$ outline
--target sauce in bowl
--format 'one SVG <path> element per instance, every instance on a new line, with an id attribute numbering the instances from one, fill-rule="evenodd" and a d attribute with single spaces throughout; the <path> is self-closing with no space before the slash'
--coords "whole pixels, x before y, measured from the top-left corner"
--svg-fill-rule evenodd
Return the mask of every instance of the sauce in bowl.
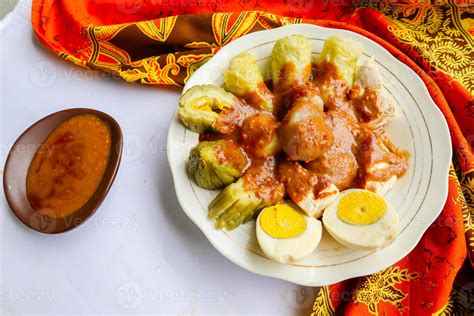
<path id="1" fill-rule="evenodd" d="M 24 224 L 34 230 L 42 233 L 55 234 L 69 231 L 81 225 L 93 215 L 105 199 L 112 186 L 120 165 L 123 143 L 123 136 L 120 126 L 114 118 L 103 112 L 94 109 L 82 108 L 72 108 L 50 114 L 31 125 L 17 138 L 8 154 L 3 173 L 3 185 L 5 197 L 14 215 Z"/>
<path id="2" fill-rule="evenodd" d="M 68 119 L 53 130 L 42 144 L 36 153 L 28 170 L 26 181 L 26 189 L 27 197 L 33 209 L 43 215 L 55 218 L 67 216 L 81 208 L 92 196 L 101 182 L 109 160 L 111 151 L 111 130 L 108 124 L 95 115 L 91 114 L 79 114 Z"/>

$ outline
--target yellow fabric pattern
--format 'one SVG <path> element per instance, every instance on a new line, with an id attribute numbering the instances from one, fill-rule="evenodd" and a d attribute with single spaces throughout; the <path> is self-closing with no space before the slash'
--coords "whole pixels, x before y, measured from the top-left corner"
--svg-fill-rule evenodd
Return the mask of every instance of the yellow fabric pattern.
<path id="1" fill-rule="evenodd" d="M 335 311 L 330 299 L 330 295 L 329 288 L 328 286 L 325 286 L 320 289 L 313 305 L 313 311 L 310 316 L 331 316 L 335 315 Z"/>
<path id="2" fill-rule="evenodd" d="M 165 42 L 168 38 L 175 25 L 178 16 L 174 16 L 161 19 L 149 21 L 137 22 L 137 26 L 144 34 L 153 39 L 161 42 Z"/>
<path id="3" fill-rule="evenodd" d="M 219 46 L 223 46 L 235 39 L 240 37 L 248 33 L 253 27 L 257 21 L 260 14 L 260 12 L 252 11 L 247 11 L 249 12 L 234 13 L 214 14 L 212 17 L 212 23 L 214 35 L 216 41 Z"/>
<path id="4" fill-rule="evenodd" d="M 411 3 L 392 5 L 388 2 L 377 2 L 373 1 L 365 2 L 361 5 L 381 11 L 395 26 L 389 25 L 388 28 L 397 39 L 418 50 L 420 55 L 430 62 L 430 66 L 449 75 L 467 88 L 470 93 L 474 93 L 474 54 L 473 37 L 462 25 L 472 23 L 467 19 L 462 22 L 460 16 L 460 10 L 451 0 L 444 2 L 429 2 L 415 6 Z"/>
<path id="5" fill-rule="evenodd" d="M 377 314 L 377 306 L 380 301 L 387 302 L 391 304 L 396 305 L 406 298 L 407 294 L 396 288 L 396 285 L 418 277 L 418 273 L 409 273 L 408 269 L 401 270 L 398 266 L 393 266 L 382 271 L 361 279 L 358 283 L 354 300 L 356 302 L 368 305 L 368 311 L 374 314 Z"/>

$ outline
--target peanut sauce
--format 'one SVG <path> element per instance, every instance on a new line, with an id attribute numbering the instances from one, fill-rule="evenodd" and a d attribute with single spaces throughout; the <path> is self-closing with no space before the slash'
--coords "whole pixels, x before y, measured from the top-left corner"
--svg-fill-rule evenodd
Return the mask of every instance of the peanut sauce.
<path id="1" fill-rule="evenodd" d="M 293 107 L 288 111 L 288 115 L 283 120 L 283 124 L 279 132 L 280 139 L 284 147 L 286 153 L 289 159 L 294 160 L 301 160 L 307 162 L 312 161 L 332 147 L 334 143 L 333 134 L 322 111 L 316 108 L 306 101 L 302 102 L 299 100 L 293 103 Z M 303 112 L 306 114 L 306 119 L 291 123 L 294 117 Z"/>
<path id="2" fill-rule="evenodd" d="M 224 110 L 216 121 L 215 126 L 216 126 L 216 130 L 223 134 L 230 134 L 241 126 L 243 121 L 247 118 L 252 116 L 260 112 L 261 110 L 256 108 L 249 105 L 244 102 L 239 102 L 232 108 Z"/>
<path id="3" fill-rule="evenodd" d="M 400 150 L 394 146 L 387 134 L 383 130 L 379 129 L 372 133 L 366 134 L 361 145 L 360 155 L 361 173 L 367 174 L 368 180 L 381 181 L 387 181 L 393 176 L 402 177 L 408 168 L 408 160 L 409 156 L 408 152 Z M 379 163 L 383 163 L 388 165 L 386 168 L 373 171 L 368 168 L 369 165 L 374 165 Z M 389 150 L 384 150 L 384 147 Z"/>
<path id="4" fill-rule="evenodd" d="M 298 162 L 294 161 L 283 161 L 279 167 L 279 171 L 280 181 L 284 183 L 286 189 L 290 197 L 296 201 L 294 202 L 299 202 L 309 193 L 315 191 L 319 191 L 318 178 L 308 170 L 302 167 Z M 314 192 L 315 196 L 318 192 Z"/>
<path id="5" fill-rule="evenodd" d="M 354 108 L 358 114 L 358 115 L 363 122 L 368 122 L 377 118 L 381 115 L 380 110 L 380 97 L 373 88 L 369 88 L 364 89 L 364 93 L 360 96 L 356 96 L 351 99 L 351 104 Z M 359 91 L 356 87 L 354 90 Z"/>
<path id="6" fill-rule="evenodd" d="M 383 129 L 373 130 L 368 127 L 367 122 L 381 115 L 378 109 L 379 96 L 369 87 L 361 94 L 358 87 L 349 89 L 333 64 L 325 62 L 319 65 L 312 65 L 310 83 L 303 83 L 300 78 L 289 75 L 295 66 L 290 64 L 282 70 L 280 81 L 277 88 L 271 81 L 266 82 L 269 91 L 273 93 L 274 109 L 272 114 L 258 108 L 259 95 L 251 95 L 240 98 L 241 102 L 235 109 L 223 113 L 216 125 L 225 131 L 220 133 L 206 133 L 200 135 L 200 141 L 209 140 L 228 139 L 241 146 L 246 153 L 250 163 L 243 176 L 245 189 L 253 192 L 264 201 L 274 204 L 280 201 L 288 194 L 297 203 L 311 192 L 315 197 L 330 184 L 334 184 L 340 191 L 350 188 L 363 188 L 367 181 L 388 181 L 392 176 L 402 177 L 408 168 L 409 153 L 394 146 Z M 313 127 L 320 130 L 322 125 L 327 125 L 331 132 L 327 146 L 321 149 L 321 154 L 314 160 L 305 162 L 290 160 L 285 152 L 281 151 L 272 156 L 266 157 L 261 156 L 261 147 L 268 144 L 277 128 L 280 135 L 283 131 L 279 124 L 284 121 L 285 115 L 300 103 L 308 102 L 314 94 L 320 95 L 324 102 L 323 120 L 325 124 L 317 124 Z M 314 137 L 310 133 L 313 129 L 311 121 L 306 120 L 303 127 L 309 131 L 307 136 L 308 144 L 315 143 Z M 382 163 L 385 167 L 378 169 L 373 166 Z M 288 86 L 292 79 L 296 86 Z"/>
<path id="7" fill-rule="evenodd" d="M 225 148 L 220 145 L 216 146 L 215 150 L 217 159 L 220 164 L 228 163 L 238 170 L 244 169 L 248 163 L 246 157 L 242 156 L 242 152 L 240 147 L 235 144 L 236 143 L 231 142 L 230 144 L 226 144 Z"/>
<path id="8" fill-rule="evenodd" d="M 262 157 L 266 156 L 264 148 L 271 143 L 273 138 L 277 133 L 279 124 L 270 113 L 259 113 L 244 120 L 242 124 L 241 131 L 240 140 L 243 147 L 246 151 L 256 157 Z"/>
<path id="9" fill-rule="evenodd" d="M 246 95 L 242 96 L 242 99 L 248 104 L 252 104 L 256 105 L 261 103 L 268 99 L 272 100 L 274 96 L 273 95 L 265 83 L 261 82 L 257 87 L 255 91 Z"/>
<path id="10" fill-rule="evenodd" d="M 310 79 L 312 70 L 310 66 L 300 70 L 300 77 L 296 76 L 297 71 L 296 67 L 294 63 L 288 63 L 284 65 L 280 71 L 278 83 L 273 83 L 272 87 L 275 93 L 284 93 L 288 90 L 292 88 L 294 84 L 301 84 L 308 81 Z"/>
<path id="11" fill-rule="evenodd" d="M 285 195 L 285 189 L 282 183 L 278 179 L 277 172 L 278 162 L 275 156 L 271 156 L 261 159 L 254 159 L 251 165 L 244 175 L 244 188 L 249 191 L 253 192 L 263 201 L 268 205 L 275 204 L 283 199 Z"/>
<path id="12" fill-rule="evenodd" d="M 322 182 L 329 183 L 334 183 L 339 190 L 343 190 L 350 187 L 357 176 L 358 164 L 355 153 L 358 146 L 355 135 L 361 127 L 359 126 L 357 121 L 351 114 L 344 110 L 336 110 L 325 113 L 332 130 L 335 143 L 331 148 L 315 160 L 307 164 L 307 168 L 315 173 Z"/>
<path id="13" fill-rule="evenodd" d="M 346 83 L 340 79 L 338 72 L 334 64 L 326 62 L 324 62 L 320 65 L 313 65 L 312 70 L 312 75 L 313 83 L 319 88 L 321 96 L 327 110 L 346 109 L 348 108 L 348 103 L 346 97 L 348 90 Z"/>
<path id="14" fill-rule="evenodd" d="M 48 136 L 36 153 L 29 167 L 26 182 L 27 197 L 33 209 L 41 214 L 56 218 L 67 216 L 73 213 L 85 205 L 95 192 L 103 177 L 109 160 L 111 149 L 111 133 L 110 126 L 98 117 L 91 114 L 81 114 L 68 119 L 53 130 Z"/>

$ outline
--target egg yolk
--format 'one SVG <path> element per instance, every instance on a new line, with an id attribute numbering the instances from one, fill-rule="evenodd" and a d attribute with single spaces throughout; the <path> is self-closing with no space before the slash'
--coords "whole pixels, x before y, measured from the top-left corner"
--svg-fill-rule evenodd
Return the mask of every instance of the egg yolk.
<path id="1" fill-rule="evenodd" d="M 302 234 L 306 230 L 307 222 L 302 214 L 288 205 L 279 204 L 277 205 L 265 208 L 260 215 L 259 224 L 265 233 L 274 238 L 278 238 L 280 239 L 296 237 Z"/>
<path id="2" fill-rule="evenodd" d="M 356 191 L 358 192 L 353 192 L 346 195 L 341 199 L 338 205 L 337 216 L 343 221 L 352 225 L 369 225 L 374 223 L 381 219 L 386 214 L 387 205 L 384 199 L 374 193 L 367 191 Z"/>

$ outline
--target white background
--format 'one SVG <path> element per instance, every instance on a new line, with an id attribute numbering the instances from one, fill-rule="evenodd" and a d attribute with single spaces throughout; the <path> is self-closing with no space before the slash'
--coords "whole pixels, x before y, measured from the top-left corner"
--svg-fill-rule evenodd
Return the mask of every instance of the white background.
<path id="1" fill-rule="evenodd" d="M 8 151 L 19 134 L 31 124 L 50 113 L 67 108 L 88 107 L 99 109 L 112 115 L 121 125 L 125 138 L 124 156 L 115 182 L 107 198 L 95 215 L 85 224 L 73 231 L 59 235 L 46 235 L 33 232 L 17 220 L 11 212 L 2 193 L 0 217 L 0 302 L 2 314 L 33 313 L 65 314 L 72 313 L 127 313 L 244 314 L 305 315 L 310 310 L 316 290 L 293 285 L 287 282 L 255 275 L 236 266 L 219 254 L 185 215 L 177 201 L 166 156 L 166 138 L 169 121 L 176 107 L 180 89 L 167 89 L 129 84 L 108 75 L 68 64 L 42 47 L 32 33 L 29 1 L 24 1 L 0 23 L 0 39 L 1 175 Z"/>

